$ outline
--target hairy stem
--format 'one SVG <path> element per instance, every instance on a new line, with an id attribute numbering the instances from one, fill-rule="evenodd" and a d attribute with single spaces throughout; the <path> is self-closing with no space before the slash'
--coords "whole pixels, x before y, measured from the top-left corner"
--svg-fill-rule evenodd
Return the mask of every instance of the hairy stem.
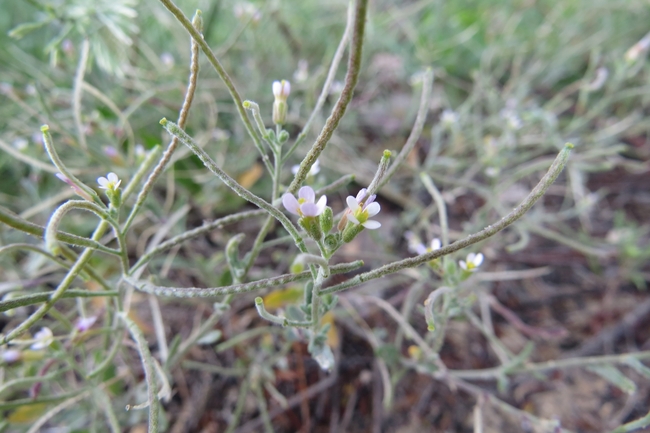
<path id="1" fill-rule="evenodd" d="M 319 135 L 311 149 L 300 164 L 297 174 L 288 189 L 289 193 L 296 193 L 306 178 L 312 165 L 324 150 L 345 112 L 352 98 L 354 90 L 358 81 L 361 63 L 363 39 L 364 35 L 368 0 L 357 0 L 355 6 L 354 24 L 348 63 L 348 70 L 346 75 L 344 87 L 338 100 Z"/>
<path id="2" fill-rule="evenodd" d="M 178 138 L 174 136 L 162 157 L 147 179 L 137 198 L 136 203 L 133 208 L 124 225 L 122 233 L 126 233 L 154 185 L 156 181 L 167 165 L 177 147 L 179 142 Z M 191 39 L 191 50 L 190 71 L 188 87 L 179 113 L 178 123 L 182 129 L 185 126 L 194 97 L 199 73 L 199 49 L 198 44 L 195 39 Z M 202 28 L 202 21 L 200 11 L 197 11 L 194 20 L 189 26 L 200 35 Z"/>
<path id="3" fill-rule="evenodd" d="M 306 280 L 313 278 L 310 270 L 295 274 L 286 274 L 252 282 L 221 287 L 213 288 L 201 288 L 189 287 L 185 288 L 158 286 L 147 281 L 137 280 L 127 276 L 123 277 L 126 282 L 138 290 L 160 296 L 175 297 L 212 297 L 231 294 L 239 294 L 282 285 L 292 282 Z M 337 265 L 330 267 L 330 274 L 346 273 L 363 266 L 363 261 L 358 261 Z"/>
<path id="4" fill-rule="evenodd" d="M 373 279 L 401 271 L 403 269 L 415 267 L 433 260 L 460 250 L 490 237 L 512 224 L 520 218 L 537 202 L 556 179 L 567 164 L 573 145 L 568 143 L 560 152 L 545 175 L 522 203 L 497 223 L 489 226 L 477 233 L 473 234 L 446 247 L 413 257 L 391 263 L 374 270 L 360 274 L 345 282 L 327 288 L 321 291 L 321 294 L 333 293 L 347 289 Z"/>
<path id="5" fill-rule="evenodd" d="M 210 157 L 205 151 L 198 146 L 190 136 L 185 133 L 181 128 L 163 118 L 160 123 L 171 134 L 177 137 L 199 157 L 205 166 L 217 176 L 223 182 L 238 195 L 253 204 L 264 210 L 280 222 L 293 238 L 296 245 L 302 253 L 307 253 L 308 251 L 301 236 L 296 228 L 286 216 L 271 204 L 246 189 L 225 173 Z"/>

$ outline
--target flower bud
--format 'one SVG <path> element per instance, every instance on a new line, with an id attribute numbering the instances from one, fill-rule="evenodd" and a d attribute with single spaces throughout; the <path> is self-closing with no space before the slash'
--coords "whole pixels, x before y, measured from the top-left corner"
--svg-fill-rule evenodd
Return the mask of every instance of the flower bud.
<path id="1" fill-rule="evenodd" d="M 278 136 L 278 141 L 281 143 L 279 144 L 284 144 L 289 138 L 289 133 L 286 131 L 282 130 Z"/>
<path id="2" fill-rule="evenodd" d="M 344 228 L 342 235 L 342 238 L 345 243 L 348 243 L 352 241 L 364 228 L 364 226 L 358 224 L 350 223 Z"/>
<path id="3" fill-rule="evenodd" d="M 285 80 L 280 81 L 275 81 L 273 84 L 272 89 L 275 100 L 273 106 L 273 110 L 272 119 L 274 124 L 278 125 L 282 125 L 286 122 L 287 110 L 287 99 L 290 93 L 290 83 Z"/>
<path id="4" fill-rule="evenodd" d="M 332 229 L 333 225 L 333 212 L 330 207 L 326 207 L 319 217 L 322 231 L 326 234 Z"/>

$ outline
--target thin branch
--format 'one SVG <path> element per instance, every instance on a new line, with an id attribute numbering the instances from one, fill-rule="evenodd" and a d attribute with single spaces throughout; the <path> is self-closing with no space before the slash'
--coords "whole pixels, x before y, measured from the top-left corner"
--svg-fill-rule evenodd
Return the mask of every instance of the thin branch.
<path id="1" fill-rule="evenodd" d="M 348 64 L 348 70 L 346 75 L 344 87 L 338 100 L 315 142 L 311 149 L 300 164 L 297 174 L 288 189 L 289 193 L 296 193 L 306 178 L 312 165 L 324 150 L 345 112 L 352 98 L 354 90 L 358 81 L 361 63 L 363 39 L 364 35 L 368 0 L 357 0 L 355 7 L 355 17 Z"/>
<path id="2" fill-rule="evenodd" d="M 232 80 L 223 67 L 205 40 L 200 32 L 196 30 L 190 21 L 176 5 L 170 0 L 160 0 L 163 5 L 174 15 L 181 25 L 185 28 L 200 47 L 226 86 L 234 102 L 236 108 L 248 132 L 262 156 L 266 154 L 261 144 L 260 138 L 253 127 L 244 109 L 242 99 Z"/>
<path id="3" fill-rule="evenodd" d="M 142 189 L 138 195 L 136 202 L 124 225 L 121 233 L 126 233 L 154 185 L 159 176 L 163 172 L 177 147 L 179 142 L 178 138 L 174 136 L 160 160 L 147 179 Z M 192 38 L 191 47 L 190 72 L 188 86 L 179 114 L 178 121 L 178 125 L 182 128 L 185 126 L 194 97 L 199 73 L 199 58 L 198 45 L 196 41 Z M 202 30 L 202 21 L 200 11 L 198 11 L 190 27 L 200 35 Z"/>
<path id="4" fill-rule="evenodd" d="M 398 272 L 407 268 L 412 268 L 457 251 L 486 239 L 504 229 L 522 217 L 541 197 L 556 179 L 567 164 L 573 145 L 568 143 L 560 152 L 547 172 L 537 185 L 521 204 L 497 223 L 489 226 L 477 233 L 471 235 L 448 246 L 420 255 L 391 263 L 374 270 L 360 274 L 345 282 L 321 290 L 321 294 L 333 293 L 347 289 L 373 279 L 380 278 L 386 275 Z"/>
<path id="5" fill-rule="evenodd" d="M 347 22 L 345 30 L 334 55 L 324 84 L 316 104 L 309 118 L 305 124 L 302 130 L 298 135 L 294 143 L 283 158 L 282 161 L 286 161 L 300 144 L 304 141 L 314 120 L 321 110 L 328 96 L 338 68 L 351 34 L 354 22 L 354 10 L 353 3 L 351 0 L 348 7 Z"/>
<path id="6" fill-rule="evenodd" d="M 189 298 L 190 297 L 212 297 L 224 295 L 245 293 L 261 289 L 283 285 L 291 282 L 307 280 L 312 278 L 311 271 L 306 271 L 296 274 L 286 274 L 257 281 L 246 283 L 214 288 L 178 287 L 174 287 L 158 286 L 147 281 L 137 280 L 127 276 L 123 277 L 126 282 L 138 290 L 160 296 Z M 336 265 L 330 268 L 331 274 L 336 274 L 348 272 L 357 269 L 363 265 L 363 261 L 358 261 Z"/>

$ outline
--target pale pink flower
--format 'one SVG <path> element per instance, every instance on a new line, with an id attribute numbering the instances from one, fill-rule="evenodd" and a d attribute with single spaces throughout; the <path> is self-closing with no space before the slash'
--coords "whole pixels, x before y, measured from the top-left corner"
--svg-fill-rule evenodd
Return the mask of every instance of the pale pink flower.
<path id="1" fill-rule="evenodd" d="M 282 197 L 282 202 L 285 208 L 291 213 L 303 217 L 315 217 L 321 214 L 325 209 L 327 202 L 327 198 L 323 195 L 316 203 L 314 190 L 308 186 L 303 186 L 298 193 L 298 200 L 293 194 L 285 193 Z"/>
<path id="2" fill-rule="evenodd" d="M 374 216 L 380 212 L 380 205 L 374 201 L 376 197 L 374 194 L 366 199 L 367 190 L 364 188 L 358 192 L 357 197 L 349 196 L 347 197 L 346 202 L 350 211 L 347 216 L 348 220 L 357 225 L 361 225 L 368 229 L 378 229 L 382 225 L 377 221 L 369 220 Z"/>

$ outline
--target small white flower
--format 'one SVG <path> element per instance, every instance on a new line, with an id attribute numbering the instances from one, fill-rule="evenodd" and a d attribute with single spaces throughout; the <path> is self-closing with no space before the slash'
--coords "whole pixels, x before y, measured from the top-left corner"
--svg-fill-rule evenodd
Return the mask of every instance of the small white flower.
<path id="1" fill-rule="evenodd" d="M 163 52 L 160 56 L 160 60 L 164 67 L 168 69 L 172 68 L 175 64 L 175 61 L 174 57 L 171 53 L 167 52 Z"/>
<path id="2" fill-rule="evenodd" d="M 40 350 L 49 347 L 54 341 L 52 332 L 48 327 L 44 327 L 34 335 L 34 343 L 30 346 L 31 350 Z"/>
<path id="3" fill-rule="evenodd" d="M 310 186 L 303 186 L 298 193 L 298 200 L 293 194 L 285 193 L 282 197 L 282 202 L 285 208 L 291 213 L 303 217 L 315 217 L 321 214 L 325 209 L 327 202 L 326 196 L 321 196 L 317 203 L 315 200 L 315 192 Z"/>
<path id="4" fill-rule="evenodd" d="M 3 351 L 0 355 L 0 357 L 6 364 L 12 363 L 18 361 L 21 357 L 21 352 L 18 350 L 12 349 L 11 349 Z"/>
<path id="5" fill-rule="evenodd" d="M 469 253 L 465 261 L 462 260 L 458 263 L 463 270 L 471 272 L 476 272 L 478 267 L 482 264 L 484 257 L 482 253 L 474 254 L 476 253 Z"/>
<path id="6" fill-rule="evenodd" d="M 440 117 L 440 120 L 442 124 L 448 127 L 452 125 L 457 123 L 459 119 L 459 115 L 455 112 L 454 111 L 449 109 L 445 109 L 442 113 Z"/>
<path id="7" fill-rule="evenodd" d="M 12 142 L 12 146 L 16 149 L 20 151 L 27 149 L 29 142 L 27 139 L 23 138 L 17 138 Z"/>
<path id="8" fill-rule="evenodd" d="M 120 186 L 121 181 L 115 173 L 111 172 L 112 173 L 108 173 L 107 177 L 100 177 L 96 180 L 101 189 L 111 190 L 115 190 Z"/>
<path id="9" fill-rule="evenodd" d="M 377 221 L 368 219 L 379 213 L 380 209 L 380 205 L 374 201 L 376 197 L 374 194 L 366 199 L 367 190 L 364 188 L 358 192 L 357 197 L 349 196 L 347 197 L 346 202 L 350 211 L 347 216 L 348 220 L 357 225 L 361 224 L 368 229 L 378 229 L 382 225 Z"/>
<path id="10" fill-rule="evenodd" d="M 408 250 L 419 255 L 426 253 L 426 248 L 419 238 L 411 231 L 406 231 L 404 236 L 407 241 L 408 245 Z"/>
<path id="11" fill-rule="evenodd" d="M 408 243 L 408 250 L 419 255 L 423 254 L 440 249 L 442 246 L 440 239 L 436 238 L 432 239 L 429 247 L 427 248 L 415 234 L 411 231 L 407 231 L 404 235 Z"/>
<path id="12" fill-rule="evenodd" d="M 320 172 L 320 164 L 318 158 L 311 167 L 309 172 L 308 175 L 310 176 L 314 176 Z M 291 170 L 294 175 L 298 172 L 300 166 L 298 165 L 294 165 Z"/>
<path id="13" fill-rule="evenodd" d="M 285 80 L 280 81 L 274 81 L 272 85 L 272 91 L 274 96 L 276 100 L 286 101 L 290 93 L 291 87 L 289 82 Z"/>
<path id="14" fill-rule="evenodd" d="M 97 318 L 96 316 L 92 316 L 88 317 L 82 318 L 77 319 L 75 326 L 75 329 L 80 332 L 84 332 L 91 328 L 94 324 L 96 322 Z"/>

